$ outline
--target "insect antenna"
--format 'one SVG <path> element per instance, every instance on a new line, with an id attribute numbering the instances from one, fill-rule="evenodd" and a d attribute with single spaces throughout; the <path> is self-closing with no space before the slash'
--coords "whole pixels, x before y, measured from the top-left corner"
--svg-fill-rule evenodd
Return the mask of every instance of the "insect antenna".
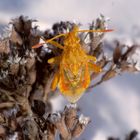
<path id="1" fill-rule="evenodd" d="M 96 30 L 80 30 L 76 32 L 110 32 L 114 30 L 112 29 L 107 29 L 105 30 L 100 29 Z"/>
<path id="2" fill-rule="evenodd" d="M 53 41 L 53 40 L 63 36 L 65 36 L 69 33 L 63 33 L 65 34 L 60 34 L 50 39 L 46 40 L 45 41 L 44 43 L 40 43 L 33 46 L 31 47 L 34 48 L 38 48 L 47 43 L 49 43 L 53 45 L 57 46 L 62 49 L 64 48 L 57 43 L 58 42 Z M 100 29 L 96 30 L 78 30 L 74 32 L 109 32 L 113 31 L 113 29 L 101 30 L 103 29 Z"/>
<path id="3" fill-rule="evenodd" d="M 48 43 L 54 40 L 55 39 L 60 38 L 62 36 L 66 36 L 67 33 L 63 34 L 60 34 L 52 38 L 45 41 L 47 43 Z"/>
<path id="4" fill-rule="evenodd" d="M 42 39 L 46 42 L 42 43 L 40 43 L 33 46 L 31 47 L 34 48 L 38 48 L 45 44 L 49 43 L 52 44 L 53 43 L 54 45 L 54 41 L 53 40 L 63 36 L 66 36 L 67 33 L 63 34 L 60 34 L 50 39 L 46 40 Z"/>

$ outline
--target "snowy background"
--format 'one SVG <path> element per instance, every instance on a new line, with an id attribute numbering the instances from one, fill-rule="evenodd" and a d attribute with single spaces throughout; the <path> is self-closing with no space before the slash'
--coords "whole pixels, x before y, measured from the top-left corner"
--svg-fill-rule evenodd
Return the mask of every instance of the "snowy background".
<path id="1" fill-rule="evenodd" d="M 37 25 L 40 25 L 40 29 L 43 30 L 50 27 L 55 22 L 63 20 L 67 20 L 79 22 L 83 23 L 84 26 L 87 26 L 92 20 L 96 18 L 101 14 L 102 14 L 111 19 L 108 26 L 116 30 L 115 31 L 106 35 L 107 38 L 117 38 L 122 41 L 127 43 L 138 42 L 140 43 L 139 39 L 140 31 L 140 19 L 138 15 L 140 11 L 140 0 L 76 0 L 14 0 L 0 0 L 0 31 L 2 31 L 4 26 L 10 21 L 10 19 L 20 15 L 26 15 L 34 19 L 39 19 Z M 121 138 L 130 131 L 134 129 L 140 132 L 140 74 L 130 74 L 126 73 L 124 74 L 104 83 L 96 88 L 92 89 L 90 93 L 85 94 L 78 103 L 83 114 L 91 117 L 92 121 L 89 125 L 86 130 L 83 134 L 80 139 L 83 140 L 105 140 L 106 137 L 111 136 L 119 137 L 122 136 Z M 54 110 L 61 110 L 67 102 L 62 96 L 55 99 Z"/>

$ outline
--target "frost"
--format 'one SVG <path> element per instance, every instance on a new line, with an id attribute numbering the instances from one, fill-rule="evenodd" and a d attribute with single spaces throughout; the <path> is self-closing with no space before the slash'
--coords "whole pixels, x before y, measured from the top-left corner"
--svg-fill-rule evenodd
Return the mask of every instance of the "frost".
<path id="1" fill-rule="evenodd" d="M 23 58 L 22 58 L 19 63 L 22 65 L 26 63 L 27 63 L 27 59 Z"/>
<path id="2" fill-rule="evenodd" d="M 8 70 L 2 70 L 1 68 L 0 73 L 0 79 L 2 79 L 6 78 L 8 74 Z"/>
<path id="3" fill-rule="evenodd" d="M 8 139 L 11 140 L 17 140 L 18 136 L 18 133 L 16 131 L 13 136 L 12 134 L 12 136 Z"/>
<path id="4" fill-rule="evenodd" d="M 85 117 L 82 113 L 79 118 L 79 122 L 82 124 L 86 125 L 90 122 L 90 118 L 89 117 Z"/>
<path id="5" fill-rule="evenodd" d="M 18 64 L 20 61 L 21 59 L 22 58 L 17 55 L 19 54 L 16 54 L 15 57 L 11 56 L 9 56 L 9 59 L 7 61 L 8 63 L 13 64 Z"/>
<path id="6" fill-rule="evenodd" d="M 61 119 L 61 115 L 58 111 L 58 113 L 51 114 L 50 119 L 50 121 L 54 123 L 60 120 Z"/>
<path id="7" fill-rule="evenodd" d="M 77 108 L 77 104 L 75 103 L 70 103 L 72 104 L 68 104 L 66 107 L 69 109 L 72 108 L 76 109 Z"/>

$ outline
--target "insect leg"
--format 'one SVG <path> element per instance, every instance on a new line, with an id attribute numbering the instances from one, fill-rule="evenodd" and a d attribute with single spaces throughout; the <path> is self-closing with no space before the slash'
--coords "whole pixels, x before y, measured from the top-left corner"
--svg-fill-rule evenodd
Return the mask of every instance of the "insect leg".
<path id="1" fill-rule="evenodd" d="M 102 71 L 101 67 L 96 65 L 96 64 L 91 63 L 89 62 L 88 64 L 89 70 L 97 73 Z"/>
<path id="2" fill-rule="evenodd" d="M 54 91 L 56 88 L 58 84 L 59 78 L 59 74 L 60 73 L 56 72 L 53 79 L 51 86 L 51 89 Z"/>
<path id="3" fill-rule="evenodd" d="M 53 41 L 49 41 L 48 43 L 61 49 L 64 49 L 64 47 L 60 44 L 58 42 L 51 40 Z"/>
<path id="4" fill-rule="evenodd" d="M 61 56 L 58 56 L 48 59 L 48 63 L 51 64 L 58 64 L 60 62 L 61 58 Z"/>
<path id="5" fill-rule="evenodd" d="M 96 57 L 89 55 L 87 55 L 89 61 L 97 62 L 96 61 Z"/>
<path id="6" fill-rule="evenodd" d="M 89 85 L 90 83 L 90 76 L 89 69 L 88 65 L 85 66 L 84 79 L 82 83 L 82 87 L 86 89 Z"/>

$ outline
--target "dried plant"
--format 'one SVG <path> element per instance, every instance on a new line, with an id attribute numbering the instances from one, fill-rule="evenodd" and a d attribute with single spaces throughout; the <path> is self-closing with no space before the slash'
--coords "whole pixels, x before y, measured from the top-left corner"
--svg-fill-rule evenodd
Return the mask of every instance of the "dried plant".
<path id="1" fill-rule="evenodd" d="M 135 130 L 131 131 L 130 133 L 125 136 L 124 140 L 139 140 L 138 135 L 139 133 Z M 122 140 L 119 138 L 109 137 L 108 140 Z"/>
<path id="2" fill-rule="evenodd" d="M 48 40 L 49 39 L 59 34 L 69 31 L 74 27 L 74 23 L 68 21 L 66 22 L 55 23 L 52 27 L 52 31 L 48 30 L 41 32 L 37 26 L 33 27 L 32 23 L 37 21 L 35 20 L 28 19 L 28 17 L 21 16 L 14 19 L 9 23 L 12 24 L 12 28 L 10 32 L 7 37 L 1 38 L 0 43 L 0 138 L 5 139 L 19 139 L 23 140 L 27 139 L 36 140 L 55 140 L 56 134 L 60 134 L 59 135 L 60 140 L 71 140 L 79 137 L 82 133 L 91 119 L 82 115 L 78 116 L 77 109 L 74 104 L 65 107 L 64 111 L 57 113 L 52 113 L 52 106 L 49 100 L 54 96 L 57 91 L 52 92 L 50 87 L 53 79 L 54 75 L 58 69 L 58 65 L 50 65 L 47 61 L 51 58 L 62 54 L 62 50 L 50 44 L 44 45 L 37 49 L 32 49 L 32 46 L 38 44 L 41 38 Z M 129 46 L 116 42 L 110 45 L 115 46 L 112 52 L 112 56 L 109 58 L 105 55 L 103 47 L 102 39 L 106 33 L 93 33 L 83 33 L 79 34 L 80 39 L 80 43 L 86 53 L 96 57 L 97 59 L 97 64 L 101 67 L 103 71 L 99 73 L 92 73 L 91 80 L 97 81 L 95 84 L 86 89 L 88 90 L 124 72 L 138 72 L 137 62 L 133 60 L 132 57 L 139 45 L 135 45 Z M 95 29 L 106 29 L 106 24 L 105 19 L 102 15 L 101 17 L 91 24 L 89 28 L 90 30 Z M 63 45 L 63 38 L 60 38 L 55 41 Z M 99 81 L 95 80 L 98 79 Z"/>

